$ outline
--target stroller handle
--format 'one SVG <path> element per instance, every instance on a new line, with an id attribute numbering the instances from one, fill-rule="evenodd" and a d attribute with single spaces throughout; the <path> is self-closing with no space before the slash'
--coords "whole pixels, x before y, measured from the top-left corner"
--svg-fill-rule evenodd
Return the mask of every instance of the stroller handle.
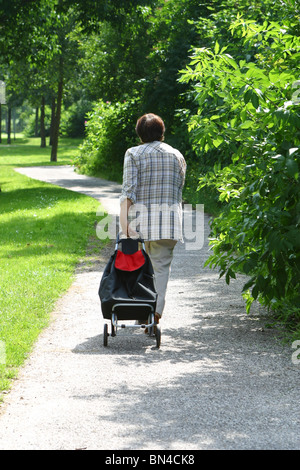
<path id="1" fill-rule="evenodd" d="M 139 241 L 142 245 L 144 251 L 146 251 L 144 239 L 142 237 L 136 238 L 134 239 L 130 237 L 126 238 L 120 238 L 120 233 L 118 233 L 116 241 L 115 250 L 119 249 L 118 248 L 119 243 L 122 243 L 127 241 L 128 240 L 136 241 L 138 243 Z"/>

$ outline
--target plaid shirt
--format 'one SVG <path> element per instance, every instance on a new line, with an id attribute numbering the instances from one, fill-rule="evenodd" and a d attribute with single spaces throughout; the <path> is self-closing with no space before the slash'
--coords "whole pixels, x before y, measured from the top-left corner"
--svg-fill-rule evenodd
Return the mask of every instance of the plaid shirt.
<path id="1" fill-rule="evenodd" d="M 122 192 L 120 200 L 122 203 L 127 197 L 133 204 L 129 211 L 129 222 L 131 218 L 131 227 L 141 233 L 144 240 L 154 240 L 167 239 L 182 240 L 182 190 L 185 180 L 186 162 L 181 153 L 167 144 L 159 141 L 155 141 L 150 143 L 144 144 L 128 149 L 125 155 L 124 163 Z"/>

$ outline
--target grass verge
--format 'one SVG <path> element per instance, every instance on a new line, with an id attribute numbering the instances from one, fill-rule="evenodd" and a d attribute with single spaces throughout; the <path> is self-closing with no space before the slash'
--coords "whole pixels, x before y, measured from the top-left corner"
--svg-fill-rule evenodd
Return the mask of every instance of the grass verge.
<path id="1" fill-rule="evenodd" d="M 11 145 L 0 145 L 0 329 L 0 393 L 9 388 L 12 379 L 16 377 L 18 369 L 24 362 L 40 332 L 49 322 L 50 314 L 56 301 L 68 288 L 72 282 L 76 265 L 85 255 L 89 239 L 93 238 L 95 244 L 95 232 L 96 212 L 100 205 L 97 201 L 89 197 L 51 185 L 28 178 L 13 170 L 18 166 L 29 166 L 50 164 L 50 148 L 40 149 L 38 139 L 18 139 Z M 61 139 L 58 157 L 58 164 L 69 164 L 76 153 L 78 144 L 77 139 Z M 96 238 L 97 249 L 101 249 L 102 243 Z"/>

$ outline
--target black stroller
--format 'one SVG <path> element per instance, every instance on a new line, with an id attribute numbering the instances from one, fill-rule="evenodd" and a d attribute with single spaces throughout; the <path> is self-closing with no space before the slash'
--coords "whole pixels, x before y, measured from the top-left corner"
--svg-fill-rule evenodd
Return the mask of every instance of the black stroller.
<path id="1" fill-rule="evenodd" d="M 161 338 L 161 334 L 160 325 L 155 323 L 155 314 L 157 295 L 154 285 L 154 273 L 150 258 L 146 252 L 143 239 L 134 239 L 128 238 L 120 239 L 118 235 L 114 252 L 105 268 L 101 281 L 98 294 L 100 298 L 102 312 L 104 320 L 110 320 L 111 324 L 111 334 L 108 333 L 108 323 L 104 324 L 103 344 L 107 347 L 108 341 L 108 336 L 116 337 L 118 328 L 139 328 L 143 329 L 147 328 L 149 336 L 155 336 L 157 348 L 160 348 Z M 117 324 L 121 320 L 135 320 L 135 324 Z M 120 243 L 122 246 L 122 251 L 118 249 Z M 139 243 L 143 245 L 139 251 Z"/>

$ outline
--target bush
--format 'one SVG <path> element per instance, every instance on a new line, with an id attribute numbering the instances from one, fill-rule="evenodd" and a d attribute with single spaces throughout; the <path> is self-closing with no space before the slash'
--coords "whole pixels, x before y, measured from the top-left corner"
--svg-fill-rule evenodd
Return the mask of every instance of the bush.
<path id="1" fill-rule="evenodd" d="M 132 99 L 121 103 L 119 102 L 115 103 L 105 102 L 101 100 L 94 104 L 93 110 L 88 114 L 86 124 L 86 137 L 80 148 L 80 154 L 75 161 L 75 165 L 81 173 L 101 176 L 105 178 L 121 182 L 122 178 L 123 160 L 127 148 L 137 144 L 137 137 L 135 133 L 135 127 L 136 121 L 140 114 L 138 100 Z"/>
<path id="2" fill-rule="evenodd" d="M 86 100 L 80 100 L 74 103 L 66 109 L 63 109 L 62 112 L 60 128 L 61 135 L 72 138 L 80 137 L 84 137 L 85 133 L 85 122 L 88 114 L 92 108 L 92 103 Z"/>
<path id="3" fill-rule="evenodd" d="M 284 26 L 274 22 L 261 25 L 239 18 L 231 29 L 248 45 L 256 45 L 258 61 L 236 60 L 216 43 L 213 50 L 204 48 L 196 49 L 190 66 L 184 71 L 182 81 L 192 81 L 195 97 L 198 103 L 198 112 L 190 117 L 189 127 L 195 147 L 201 155 L 213 150 L 220 155 L 219 161 L 200 181 L 200 188 L 212 186 L 220 192 L 220 200 L 224 205 L 222 212 L 212 223 L 212 239 L 213 254 L 207 262 L 212 267 L 218 266 L 227 283 L 240 272 L 250 277 L 243 290 L 248 312 L 254 299 L 276 311 L 285 324 L 299 326 L 300 296 L 300 192 L 299 188 L 300 170 L 300 115 L 298 91 L 295 87 L 298 83 L 298 62 L 300 54 L 300 37 L 292 34 L 293 23 L 288 27 L 288 19 Z"/>

